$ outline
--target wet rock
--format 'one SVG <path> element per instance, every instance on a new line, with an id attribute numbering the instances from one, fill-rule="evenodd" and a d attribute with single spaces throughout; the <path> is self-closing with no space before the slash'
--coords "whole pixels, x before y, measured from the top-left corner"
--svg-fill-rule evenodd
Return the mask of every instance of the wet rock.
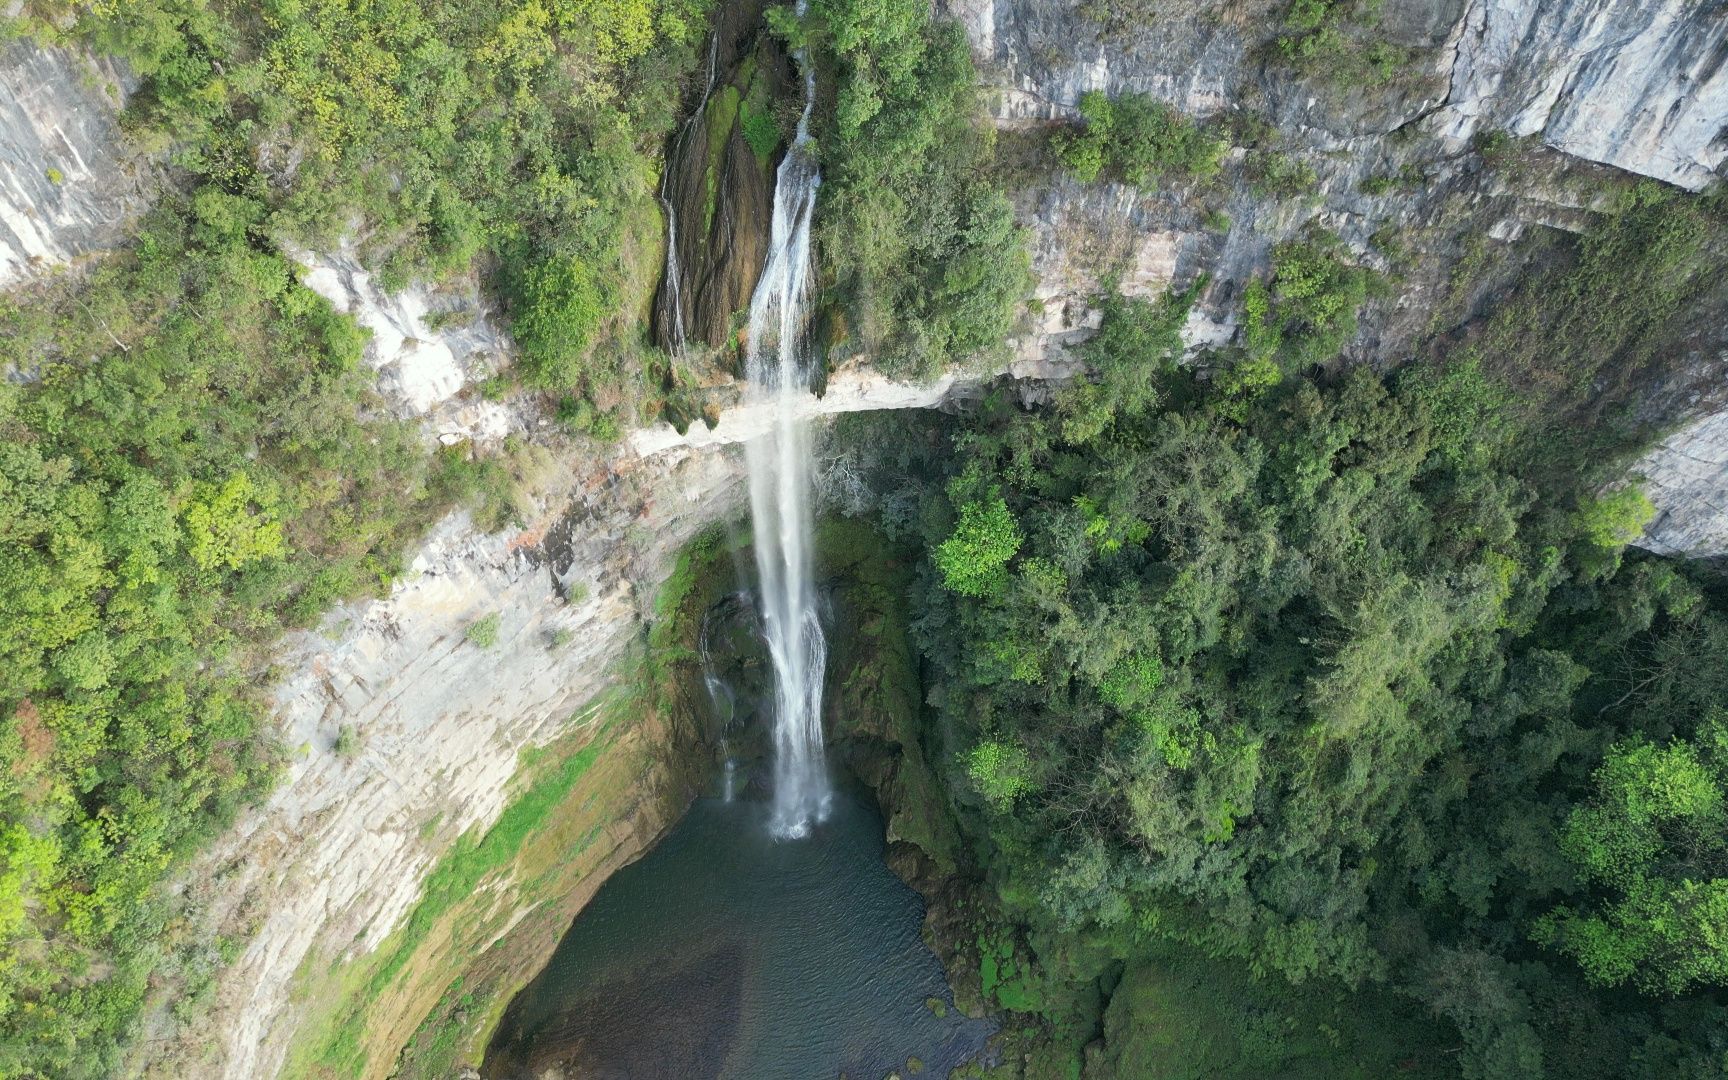
<path id="1" fill-rule="evenodd" d="M 761 155 L 746 136 L 746 119 L 753 111 L 771 116 L 776 103 L 795 95 L 795 74 L 789 57 L 763 27 L 759 0 L 722 6 L 716 21 L 704 89 L 690 116 L 670 141 L 661 192 L 676 273 L 664 275 L 653 305 L 655 342 L 672 352 L 691 342 L 720 347 L 734 330 L 735 314 L 747 308 L 766 257 L 773 203 L 773 170 L 780 151 Z"/>

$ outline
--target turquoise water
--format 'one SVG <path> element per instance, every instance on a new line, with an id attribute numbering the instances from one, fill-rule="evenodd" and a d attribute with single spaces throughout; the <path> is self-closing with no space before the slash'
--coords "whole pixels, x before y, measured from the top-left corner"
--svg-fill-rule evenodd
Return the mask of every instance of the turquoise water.
<path id="1" fill-rule="evenodd" d="M 659 846 L 607 882 L 562 938 L 547 968 L 511 1003 L 485 1061 L 489 1078 L 538 1077 L 553 1067 L 566 1076 L 610 1080 L 820 1080 L 845 1075 L 855 1080 L 874 1080 L 918 1057 L 926 1076 L 940 1077 L 978 1053 L 993 1027 L 958 1014 L 939 962 L 921 940 L 922 900 L 883 864 L 883 823 L 873 807 L 856 793 L 836 792 L 831 816 L 804 840 L 776 841 L 769 834 L 767 809 L 761 802 L 700 799 Z M 946 1004 L 941 1018 L 926 1003 L 933 997 Z"/>

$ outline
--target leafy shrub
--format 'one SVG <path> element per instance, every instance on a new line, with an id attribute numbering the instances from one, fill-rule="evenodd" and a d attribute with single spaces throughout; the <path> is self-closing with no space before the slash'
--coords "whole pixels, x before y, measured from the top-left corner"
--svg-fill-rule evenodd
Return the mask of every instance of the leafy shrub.
<path id="1" fill-rule="evenodd" d="M 1136 418 L 1156 406 L 1160 397 L 1160 380 L 1172 370 L 1184 352 L 1181 330 L 1193 302 L 1207 282 L 1203 277 L 1183 294 L 1165 296 L 1158 301 L 1107 294 L 1098 301 L 1103 318 L 1099 331 L 1080 348 L 1090 376 L 1060 390 L 1057 400 L 1063 438 L 1077 444 L 1089 442 L 1119 418 Z"/>
<path id="2" fill-rule="evenodd" d="M 1015 519 L 1004 500 L 998 496 L 982 501 L 969 502 L 960 507 L 959 519 L 950 537 L 935 549 L 934 557 L 947 587 L 961 594 L 976 597 L 986 597 L 998 594 L 1005 588 L 1008 579 L 1005 566 L 1023 544 L 1023 536 Z"/>
<path id="3" fill-rule="evenodd" d="M 555 256 L 528 265 L 521 275 L 511 327 L 521 351 L 521 364 L 528 382 L 549 389 L 573 387 L 581 379 L 585 355 L 609 306 L 589 266 L 572 257 Z"/>
<path id="4" fill-rule="evenodd" d="M 1373 38 L 1371 31 L 1379 16 L 1380 0 L 1293 0 L 1284 11 L 1282 33 L 1275 43 L 1279 56 L 1299 70 L 1343 86 L 1382 85 L 1392 81 L 1411 60 L 1409 51 Z"/>
<path id="5" fill-rule="evenodd" d="M 763 163 L 767 163 L 782 140 L 779 124 L 767 101 L 765 93 L 760 101 L 747 97 L 741 102 L 739 123 L 744 139 L 754 155 Z"/>
<path id="6" fill-rule="evenodd" d="M 1332 234 L 1316 233 L 1304 240 L 1284 243 L 1275 248 L 1270 288 L 1256 280 L 1245 290 L 1243 333 L 1250 360 L 1276 359 L 1285 364 L 1305 365 L 1331 360 L 1356 332 L 1358 310 L 1379 282 L 1374 272 L 1344 261 L 1341 242 Z"/>
<path id="7" fill-rule="evenodd" d="M 263 559 L 280 558 L 286 553 L 281 522 L 276 521 L 267 497 L 256 490 L 245 472 L 238 470 L 219 485 L 204 483 L 196 485 L 190 503 L 184 513 L 190 557 L 204 570 L 221 568 L 234 570 Z"/>
<path id="8" fill-rule="evenodd" d="M 465 640 L 481 649 L 491 649 L 497 644 L 501 623 L 501 616 L 497 613 L 491 613 L 469 624 L 464 632 Z"/>
<path id="9" fill-rule="evenodd" d="M 1250 155 L 1248 161 L 1248 174 L 1251 186 L 1256 194 L 1270 198 L 1291 198 L 1316 195 L 1320 178 L 1311 164 L 1301 158 L 1271 150 L 1260 150 Z"/>
<path id="10" fill-rule="evenodd" d="M 1587 494 L 1580 497 L 1574 521 L 1581 541 L 1579 556 L 1581 563 L 1590 574 L 1605 575 L 1618 567 L 1622 550 L 1642 536 L 1646 527 L 1656 514 L 1655 507 L 1639 486 L 1629 484 L 1600 495 Z"/>
<path id="11" fill-rule="evenodd" d="M 1017 797 L 1033 789 L 1031 757 L 1023 747 L 998 740 L 987 740 L 975 745 L 965 758 L 966 772 L 975 789 L 993 809 L 1003 813 L 1009 810 Z"/>
<path id="12" fill-rule="evenodd" d="M 1169 106 L 1145 94 L 1131 94 L 1112 99 L 1099 90 L 1083 93 L 1079 105 L 1081 123 L 1077 130 L 1058 131 L 1051 144 L 1059 161 L 1078 179 L 1089 183 L 1107 170 L 1133 185 L 1144 186 L 1166 176 L 1190 177 L 1204 182 L 1216 176 L 1229 143 L 1213 136 Z"/>

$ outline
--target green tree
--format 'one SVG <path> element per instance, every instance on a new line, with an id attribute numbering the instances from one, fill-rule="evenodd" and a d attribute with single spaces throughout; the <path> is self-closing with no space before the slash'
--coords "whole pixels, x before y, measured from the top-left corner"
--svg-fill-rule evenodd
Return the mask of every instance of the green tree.
<path id="1" fill-rule="evenodd" d="M 947 587 L 963 595 L 984 598 L 1000 595 L 1009 581 L 1005 566 L 1020 548 L 1024 539 L 1013 513 L 998 494 L 981 501 L 971 501 L 961 507 L 958 521 L 951 535 L 936 548 L 934 557 Z"/>
<path id="2" fill-rule="evenodd" d="M 1059 130 L 1052 136 L 1052 147 L 1058 161 L 1078 180 L 1091 183 L 1107 170 L 1129 184 L 1145 186 L 1164 176 L 1190 177 L 1205 182 L 1218 174 L 1228 142 L 1210 135 L 1170 106 L 1145 94 L 1128 94 L 1113 100 L 1101 91 L 1087 91 L 1078 102 L 1079 125 Z"/>
<path id="3" fill-rule="evenodd" d="M 1618 567 L 1623 549 L 1638 539 L 1656 513 L 1655 507 L 1639 486 L 1625 485 L 1599 495 L 1587 494 L 1580 497 L 1575 519 L 1575 526 L 1586 546 L 1580 550 L 1579 559 L 1590 573 L 1601 575 Z"/>
<path id="4" fill-rule="evenodd" d="M 1594 777 L 1594 799 L 1569 814 L 1559 842 L 1582 879 L 1607 891 L 1604 902 L 1580 908 L 1561 906 L 1537 922 L 1536 940 L 1575 958 L 1592 982 L 1611 986 L 1629 982 L 1650 993 L 1678 994 L 1698 985 L 1728 986 L 1728 824 L 1728 720 L 1719 709 L 1705 723 L 1698 746 L 1682 740 L 1659 745 L 1635 739 L 1613 745 Z"/>
<path id="5" fill-rule="evenodd" d="M 523 276 L 512 326 L 529 380 L 536 385 L 551 389 L 576 387 L 583 375 L 585 355 L 608 308 L 601 289 L 585 262 L 571 257 L 553 256 L 531 265 Z"/>
<path id="6" fill-rule="evenodd" d="M 1081 122 L 1077 128 L 1058 131 L 1053 138 L 1052 146 L 1059 162 L 1078 180 L 1087 184 L 1099 178 L 1108 161 L 1108 149 L 1114 126 L 1115 107 L 1108 95 L 1101 91 L 1086 91 L 1080 98 L 1078 106 Z"/>
<path id="7" fill-rule="evenodd" d="M 205 570 L 221 568 L 236 570 L 258 560 L 282 557 L 286 552 L 281 523 L 276 521 L 271 499 L 258 490 L 245 472 L 235 472 L 220 484 L 200 484 L 185 512 L 189 551 L 194 561 Z"/>
<path id="8" fill-rule="evenodd" d="M 1034 788 L 1031 757 L 1024 748 L 1001 740 L 993 739 L 980 742 L 965 757 L 965 770 L 975 789 L 993 809 L 1003 813 L 1010 809 L 1017 797 Z"/>

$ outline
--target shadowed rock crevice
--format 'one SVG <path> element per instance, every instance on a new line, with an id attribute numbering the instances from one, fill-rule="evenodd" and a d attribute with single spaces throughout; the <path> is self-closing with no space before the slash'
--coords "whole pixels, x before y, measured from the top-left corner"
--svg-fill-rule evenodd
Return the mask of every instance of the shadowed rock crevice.
<path id="1" fill-rule="evenodd" d="M 795 73 L 785 50 L 765 31 L 760 0 L 724 6 L 717 15 L 706 81 L 688 119 L 671 138 L 661 193 L 663 208 L 672 220 L 670 241 L 675 254 L 654 298 L 653 332 L 656 343 L 672 352 L 686 342 L 720 346 L 732 335 L 735 314 L 747 308 L 766 257 L 772 209 L 774 169 L 783 150 L 786 125 L 780 104 L 796 94 Z"/>

